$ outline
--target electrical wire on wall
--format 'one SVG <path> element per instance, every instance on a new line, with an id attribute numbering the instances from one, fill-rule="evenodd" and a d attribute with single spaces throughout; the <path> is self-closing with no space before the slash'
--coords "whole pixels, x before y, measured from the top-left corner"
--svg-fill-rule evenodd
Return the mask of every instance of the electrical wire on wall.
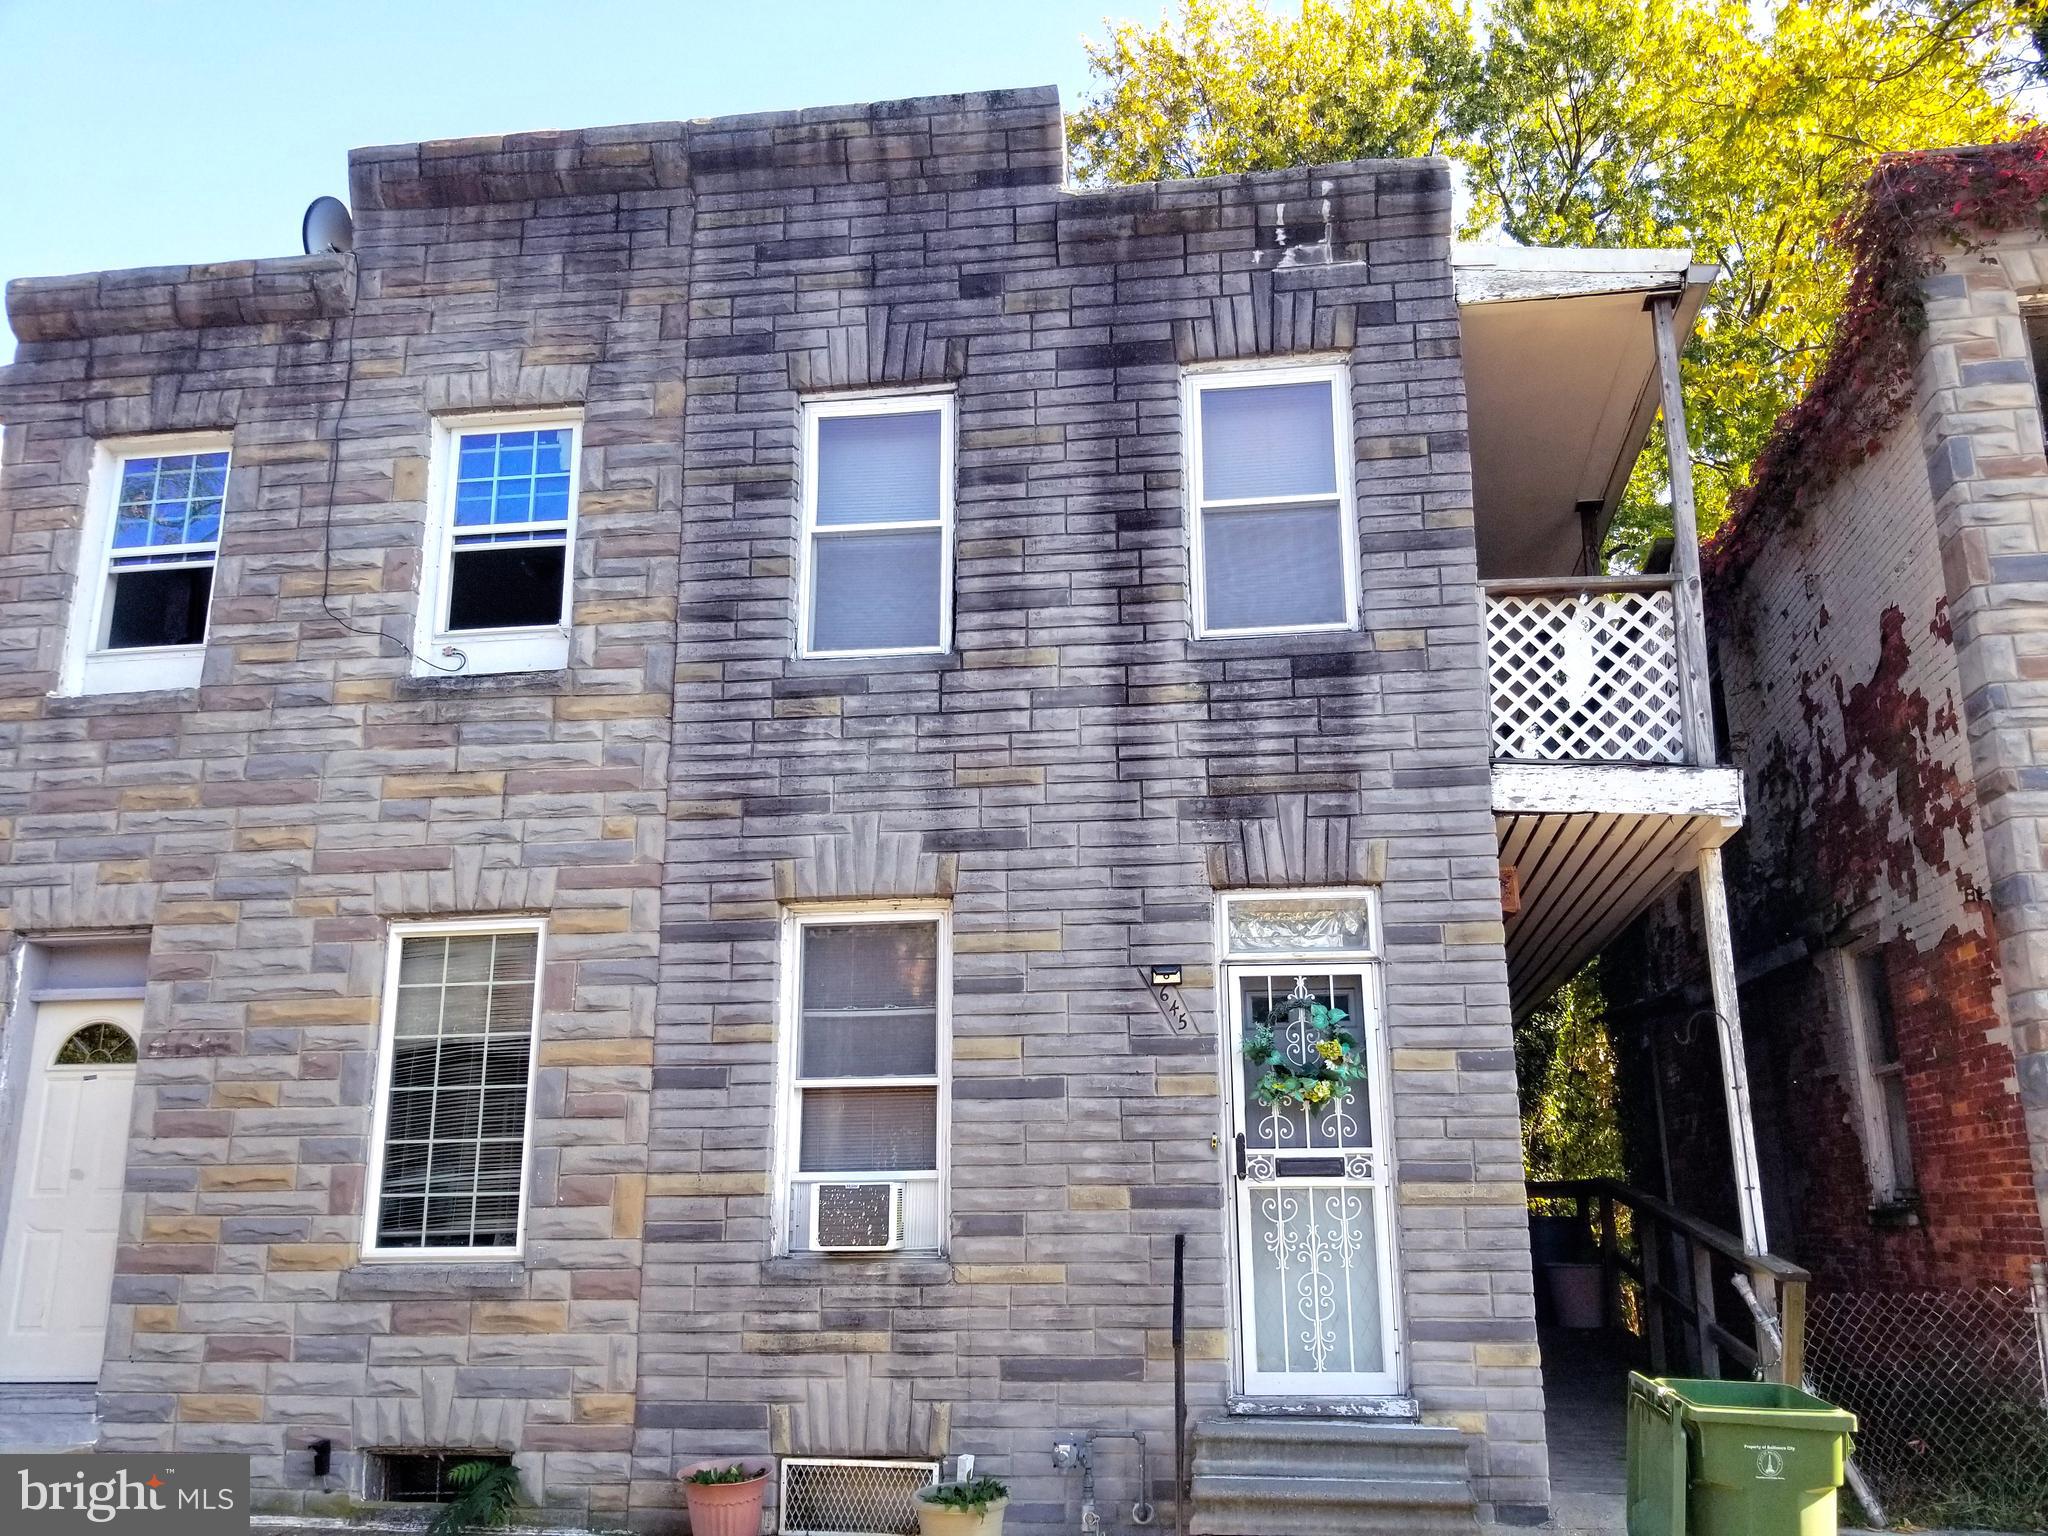
<path id="1" fill-rule="evenodd" d="M 351 253 L 347 258 L 350 275 L 349 301 L 340 348 L 343 369 L 342 388 L 329 441 L 329 459 L 326 489 L 322 510 L 320 554 L 322 565 L 321 605 L 327 616 L 347 632 L 383 641 L 390 638 L 381 628 L 364 628 L 334 606 L 331 590 L 332 558 L 332 516 L 337 492 L 343 425 L 352 394 L 354 325 L 360 301 L 360 259 Z M 458 659 L 454 666 L 444 666 L 422 655 L 401 641 L 397 642 L 405 655 L 437 671 L 450 674 L 462 671 L 468 662 L 465 654 L 456 648 L 448 648 Z"/>

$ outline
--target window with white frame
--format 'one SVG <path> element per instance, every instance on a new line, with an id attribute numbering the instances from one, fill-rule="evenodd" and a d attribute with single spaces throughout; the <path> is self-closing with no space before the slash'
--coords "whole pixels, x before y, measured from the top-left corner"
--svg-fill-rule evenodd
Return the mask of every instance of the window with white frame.
<path id="1" fill-rule="evenodd" d="M 558 669 L 568 665 L 581 426 L 574 417 L 522 415 L 452 418 L 435 423 L 433 479 L 414 666 L 415 675 L 472 674 Z"/>
<path id="2" fill-rule="evenodd" d="M 858 1246 L 935 1251 L 943 1246 L 948 1107 L 950 965 L 946 914 L 930 910 L 812 912 L 791 915 L 786 926 L 787 1021 L 783 1033 L 783 1247 L 797 1251 L 840 1246 L 819 1224 L 820 1190 L 844 1192 L 849 1186 L 889 1186 L 894 1229 Z"/>
<path id="3" fill-rule="evenodd" d="M 407 925 L 393 929 L 387 965 L 365 1253 L 372 1255 L 514 1256 L 523 1244 L 525 1166 L 544 928 L 536 919 Z"/>
<path id="4" fill-rule="evenodd" d="M 1883 946 L 1874 945 L 1835 950 L 1839 992 L 1845 1009 L 1854 1091 L 1861 1124 L 1861 1135 L 1874 1203 L 1888 1204 L 1911 1198 L 1915 1185 L 1908 1121 L 1906 1090 Z"/>
<path id="5" fill-rule="evenodd" d="M 224 436 L 138 440 L 104 445 L 96 456 L 83 531 L 80 580 L 68 639 L 62 690 L 71 693 L 115 692 L 195 686 L 200 679 L 229 478 L 230 449 Z"/>
<path id="6" fill-rule="evenodd" d="M 1336 365 L 1199 372 L 1187 375 L 1195 618 L 1197 636 L 1251 635 L 1353 627 L 1357 620 L 1357 568 L 1347 369 Z"/>
<path id="7" fill-rule="evenodd" d="M 949 648 L 952 604 L 953 402 L 951 394 L 928 394 L 807 401 L 804 407 L 804 456 L 799 649 L 806 656 L 860 656 L 941 652 Z"/>

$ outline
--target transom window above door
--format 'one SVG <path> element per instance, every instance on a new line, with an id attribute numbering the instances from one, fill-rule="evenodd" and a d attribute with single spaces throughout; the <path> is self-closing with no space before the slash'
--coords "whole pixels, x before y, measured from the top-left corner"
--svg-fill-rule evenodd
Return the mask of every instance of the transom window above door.
<path id="1" fill-rule="evenodd" d="M 1347 368 L 1333 365 L 1191 373 L 1187 378 L 1195 627 L 1197 636 L 1253 635 L 1350 628 L 1357 623 L 1358 586 Z"/>
<path id="2" fill-rule="evenodd" d="M 952 610 L 953 402 L 951 394 L 924 394 L 809 401 L 804 407 L 803 492 L 799 651 L 804 656 L 871 656 L 943 652 L 950 647 Z"/>

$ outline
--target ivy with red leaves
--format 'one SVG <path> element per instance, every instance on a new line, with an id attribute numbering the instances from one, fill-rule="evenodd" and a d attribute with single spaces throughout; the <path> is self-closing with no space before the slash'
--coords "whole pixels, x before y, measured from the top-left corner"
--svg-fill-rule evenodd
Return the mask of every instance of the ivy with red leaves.
<path id="1" fill-rule="evenodd" d="M 1702 567 L 1711 596 L 1727 592 L 1777 531 L 1798 526 L 1812 505 L 1845 471 L 1873 455 L 1913 401 L 1916 341 L 1926 327 L 1924 280 L 1941 268 L 1940 246 L 1979 247 L 1984 236 L 2042 223 L 2048 206 L 2048 125 L 2011 142 L 1956 150 L 1919 151 L 1885 156 L 1835 230 L 1853 259 L 1852 280 L 1824 364 L 1802 399 L 1779 418 L 1745 485 L 1731 499 L 1729 516 L 1703 549 Z"/>

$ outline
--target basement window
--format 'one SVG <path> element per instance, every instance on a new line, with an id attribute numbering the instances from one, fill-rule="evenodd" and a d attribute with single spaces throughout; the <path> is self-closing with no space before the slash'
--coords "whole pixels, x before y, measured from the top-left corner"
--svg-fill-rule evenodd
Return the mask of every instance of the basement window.
<path id="1" fill-rule="evenodd" d="M 574 417 L 522 415 L 466 418 L 436 423 L 428 532 L 414 663 L 414 675 L 481 674 L 560 669 L 568 662 L 581 425 Z"/>
<path id="2" fill-rule="evenodd" d="M 226 500 L 231 454 L 224 437 L 142 439 L 103 445 L 93 468 L 83 533 L 81 575 L 74 603 L 61 691 L 68 693 L 113 693 L 196 686 L 200 680 Z"/>
<path id="3" fill-rule="evenodd" d="M 450 1478 L 451 1469 L 469 1462 L 482 1462 L 495 1466 L 510 1465 L 510 1457 L 504 1454 L 464 1452 L 440 1453 L 384 1452 L 370 1455 L 366 1495 L 369 1501 L 412 1504 L 445 1504 L 455 1502 L 465 1490 Z"/>

